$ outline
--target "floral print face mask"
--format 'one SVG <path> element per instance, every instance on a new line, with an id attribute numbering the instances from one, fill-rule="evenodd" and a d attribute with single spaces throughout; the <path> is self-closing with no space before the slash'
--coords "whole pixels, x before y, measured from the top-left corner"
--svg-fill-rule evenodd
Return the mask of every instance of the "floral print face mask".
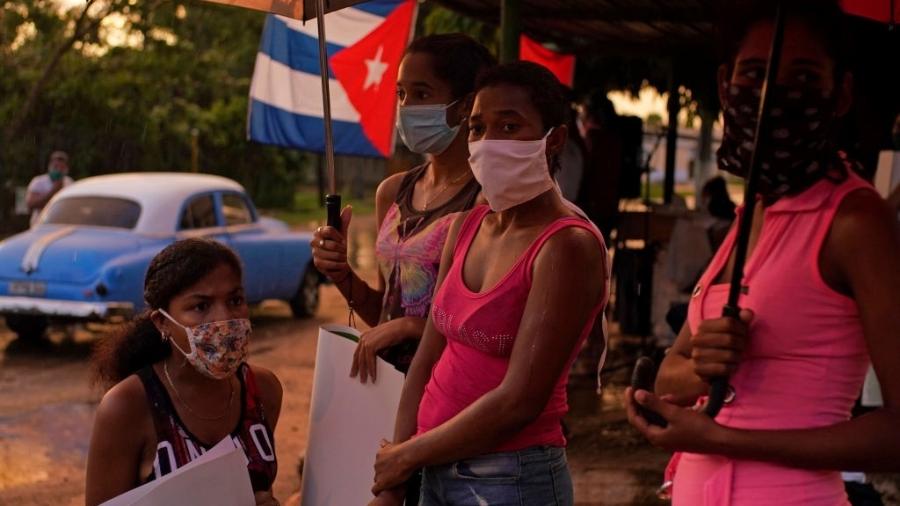
<path id="1" fill-rule="evenodd" d="M 190 364 L 201 373 L 213 379 L 223 379 L 235 373 L 247 357 L 249 337 L 251 330 L 251 322 L 247 319 L 236 319 L 211 322 L 189 327 L 180 324 L 163 309 L 159 309 L 160 313 L 174 323 L 185 330 L 190 347 L 190 352 L 185 352 L 172 340 L 172 345 L 182 353 Z"/>

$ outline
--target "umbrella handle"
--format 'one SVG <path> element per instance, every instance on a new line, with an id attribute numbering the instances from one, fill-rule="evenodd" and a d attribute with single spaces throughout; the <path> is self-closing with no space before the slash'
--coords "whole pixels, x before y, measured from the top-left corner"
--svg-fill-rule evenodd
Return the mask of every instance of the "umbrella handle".
<path id="1" fill-rule="evenodd" d="M 339 231 L 342 231 L 341 208 L 341 196 L 337 194 L 330 194 L 325 196 L 325 204 L 327 215 L 327 225 L 334 228 Z"/>
<path id="2" fill-rule="evenodd" d="M 710 388 L 707 403 L 704 412 L 711 418 L 715 418 L 725 403 L 729 389 L 728 376 L 713 378 L 710 383 Z M 738 306 L 728 304 L 723 307 L 723 317 L 730 317 L 739 320 L 740 310 Z"/>

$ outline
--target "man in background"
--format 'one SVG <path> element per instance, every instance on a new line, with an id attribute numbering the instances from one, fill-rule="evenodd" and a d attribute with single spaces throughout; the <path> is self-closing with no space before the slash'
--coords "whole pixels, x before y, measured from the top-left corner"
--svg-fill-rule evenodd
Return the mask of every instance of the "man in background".
<path id="1" fill-rule="evenodd" d="M 31 214 L 31 225 L 35 224 L 41 211 L 55 194 L 64 187 L 73 183 L 72 178 L 68 176 L 69 170 L 69 158 L 66 152 L 57 150 L 51 153 L 46 173 L 34 177 L 29 184 L 26 193 L 26 204 Z"/>

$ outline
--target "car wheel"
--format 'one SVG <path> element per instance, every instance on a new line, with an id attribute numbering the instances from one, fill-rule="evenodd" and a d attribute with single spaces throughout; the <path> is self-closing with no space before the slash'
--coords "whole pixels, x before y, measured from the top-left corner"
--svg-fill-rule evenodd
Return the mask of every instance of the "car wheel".
<path id="1" fill-rule="evenodd" d="M 289 302 L 293 315 L 298 318 L 310 317 L 314 315 L 319 305 L 319 296 L 320 274 L 312 265 L 309 265 L 304 273 L 297 291 L 295 295 Z"/>
<path id="2" fill-rule="evenodd" d="M 6 315 L 5 319 L 7 327 L 18 335 L 19 339 L 23 341 L 35 342 L 43 338 L 48 326 L 48 320 L 45 316 L 23 315 Z"/>

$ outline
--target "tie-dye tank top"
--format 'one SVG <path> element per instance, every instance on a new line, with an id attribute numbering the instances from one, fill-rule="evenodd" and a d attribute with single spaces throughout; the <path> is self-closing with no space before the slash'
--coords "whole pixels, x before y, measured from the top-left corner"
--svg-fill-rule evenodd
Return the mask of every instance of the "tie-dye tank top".
<path id="1" fill-rule="evenodd" d="M 376 258 L 386 285 L 381 317 L 382 322 L 405 316 L 427 318 L 429 313 L 444 244 L 456 214 L 473 208 L 481 187 L 473 178 L 444 204 L 426 211 L 421 211 L 413 208 L 412 199 L 416 182 L 425 175 L 428 164 L 424 164 L 409 171 L 403 179 L 394 204 L 389 208 L 380 228 L 376 244 Z M 402 371 L 407 370 L 419 340 L 410 340 L 386 350 L 380 356 Z"/>

